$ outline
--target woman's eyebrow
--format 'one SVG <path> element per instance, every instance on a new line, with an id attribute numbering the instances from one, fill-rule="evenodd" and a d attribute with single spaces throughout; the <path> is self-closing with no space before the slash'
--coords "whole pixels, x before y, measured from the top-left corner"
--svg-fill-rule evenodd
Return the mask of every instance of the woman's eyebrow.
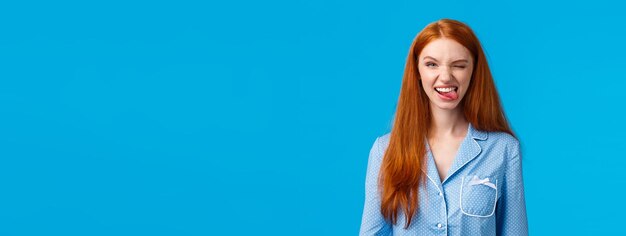
<path id="1" fill-rule="evenodd" d="M 454 61 L 451 63 L 463 62 L 468 63 L 466 62 L 470 62 L 466 59 L 458 59 Z M 438 60 L 430 56 L 427 56 L 423 57 L 423 61 L 424 60 L 428 58 L 429 58 L 435 61 L 436 62 L 438 62 Z"/>
<path id="2" fill-rule="evenodd" d="M 427 56 L 423 57 L 423 60 L 427 59 L 428 58 L 429 58 L 437 62 L 438 62 L 438 60 L 430 56 Z"/>

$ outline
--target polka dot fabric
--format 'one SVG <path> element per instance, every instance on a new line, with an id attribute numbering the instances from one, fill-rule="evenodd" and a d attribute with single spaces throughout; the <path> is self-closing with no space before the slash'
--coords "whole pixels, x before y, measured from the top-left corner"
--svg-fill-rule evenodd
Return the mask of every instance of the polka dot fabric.
<path id="1" fill-rule="evenodd" d="M 405 229 L 405 215 L 400 211 L 397 224 L 393 225 L 385 221 L 380 212 L 380 194 L 378 190 L 378 176 L 383 155 L 389 142 L 390 134 L 388 133 L 376 139 L 370 151 L 365 184 L 365 201 L 360 231 L 360 235 L 492 235 L 528 235 L 528 227 L 525 202 L 521 158 L 518 140 L 506 133 L 477 131 L 470 123 L 467 135 L 462 142 L 445 179 L 441 182 L 430 148 L 427 143 L 427 164 L 422 170 L 428 177 L 426 185 L 420 186 L 419 197 L 419 208 L 413 217 L 411 225 Z"/>

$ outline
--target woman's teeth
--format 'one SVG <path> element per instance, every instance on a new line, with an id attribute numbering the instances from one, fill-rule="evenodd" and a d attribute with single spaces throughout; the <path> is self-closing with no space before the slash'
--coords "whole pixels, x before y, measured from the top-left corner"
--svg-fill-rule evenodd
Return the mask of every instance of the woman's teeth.
<path id="1" fill-rule="evenodd" d="M 434 88 L 442 99 L 448 101 L 452 101 L 458 99 L 458 95 L 457 93 L 458 87 L 437 87 L 439 88 Z"/>
<path id="2" fill-rule="evenodd" d="M 456 87 L 447 87 L 445 88 L 434 88 L 439 92 L 443 92 L 447 93 L 448 92 L 455 91 L 456 89 Z"/>

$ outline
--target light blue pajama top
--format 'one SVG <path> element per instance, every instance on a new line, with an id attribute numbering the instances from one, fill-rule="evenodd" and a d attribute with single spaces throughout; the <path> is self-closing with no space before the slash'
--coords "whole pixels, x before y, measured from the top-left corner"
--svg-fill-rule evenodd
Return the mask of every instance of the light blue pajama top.
<path id="1" fill-rule="evenodd" d="M 486 132 L 475 129 L 470 122 L 467 135 L 462 142 L 445 179 L 441 181 L 429 146 L 426 141 L 427 150 L 426 169 L 422 169 L 428 179 L 425 186 L 420 186 L 419 197 L 419 208 L 413 217 L 411 225 L 405 230 L 405 216 L 403 211 L 399 211 L 397 224 L 393 225 L 385 221 L 380 211 L 381 202 L 378 187 L 378 177 L 382 159 L 391 135 L 388 133 L 376 139 L 370 151 L 365 184 L 365 200 L 360 231 L 360 235 L 464 235 L 528 235 L 528 231 L 519 141 L 505 132 Z"/>

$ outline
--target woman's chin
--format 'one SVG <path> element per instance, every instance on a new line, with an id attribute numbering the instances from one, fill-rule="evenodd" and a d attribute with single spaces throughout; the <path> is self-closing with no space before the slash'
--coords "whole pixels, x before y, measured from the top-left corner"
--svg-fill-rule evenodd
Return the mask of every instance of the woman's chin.
<path id="1" fill-rule="evenodd" d="M 435 106 L 430 106 L 443 110 L 454 110 L 458 108 L 458 102 L 443 102 L 445 103 L 439 102 L 435 102 L 437 103 L 432 103 L 430 104 Z"/>

